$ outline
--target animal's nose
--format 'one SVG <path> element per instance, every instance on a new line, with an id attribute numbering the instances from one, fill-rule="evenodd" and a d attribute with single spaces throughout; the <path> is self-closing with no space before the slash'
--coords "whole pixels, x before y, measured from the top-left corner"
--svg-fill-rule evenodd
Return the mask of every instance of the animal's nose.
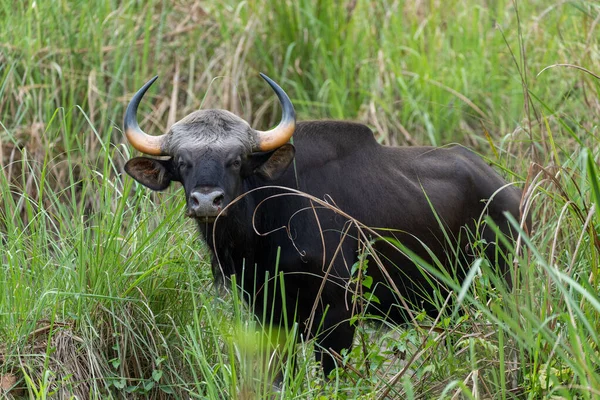
<path id="1" fill-rule="evenodd" d="M 224 192 L 220 189 L 213 187 L 205 187 L 203 188 L 197 189 L 192 192 L 189 197 L 188 206 L 190 216 L 197 217 L 215 217 L 222 210 L 224 198 Z"/>

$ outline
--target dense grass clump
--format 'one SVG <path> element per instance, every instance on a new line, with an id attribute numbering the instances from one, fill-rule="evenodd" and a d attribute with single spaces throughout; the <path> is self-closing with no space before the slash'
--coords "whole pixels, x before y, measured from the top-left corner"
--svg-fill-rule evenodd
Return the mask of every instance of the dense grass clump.
<path id="1" fill-rule="evenodd" d="M 5 1 L 0 2 L 0 367 L 0 396 L 37 398 L 267 398 L 545 398 L 590 399 L 600 397 L 600 296 L 600 172 L 600 5 L 592 0 L 402 1 L 398 0 L 201 2 L 197 1 Z M 416 323 L 401 327 L 368 323 L 369 316 L 359 317 L 355 349 L 339 357 L 341 367 L 329 382 L 323 379 L 312 357 L 311 342 L 295 347 L 288 333 L 272 331 L 249 315 L 236 293 L 220 293 L 213 287 L 206 249 L 199 242 L 192 223 L 183 217 L 184 200 L 176 188 L 151 194 L 122 173 L 124 162 L 133 155 L 121 132 L 122 114 L 131 94 L 155 73 L 161 78 L 141 106 L 142 125 L 147 132 L 162 132 L 184 115 L 199 108 L 227 108 L 264 130 L 278 120 L 278 105 L 258 75 L 261 70 L 285 87 L 296 107 L 298 119 L 341 118 L 364 122 L 373 128 L 380 143 L 396 145 L 461 143 L 478 151 L 510 181 L 524 188 L 524 204 L 534 223 L 530 232 L 514 221 L 519 237 L 510 254 L 516 286 L 509 292 L 487 260 L 475 259 L 465 282 L 445 281 L 454 292 L 448 302 L 440 301 L 440 317 L 432 321 L 415 309 Z M 269 360 L 283 367 L 286 380 L 280 393 L 271 393 Z M 289 357 L 269 358 L 274 345 Z M 473 251 L 482 250 L 485 243 L 474 241 Z"/>

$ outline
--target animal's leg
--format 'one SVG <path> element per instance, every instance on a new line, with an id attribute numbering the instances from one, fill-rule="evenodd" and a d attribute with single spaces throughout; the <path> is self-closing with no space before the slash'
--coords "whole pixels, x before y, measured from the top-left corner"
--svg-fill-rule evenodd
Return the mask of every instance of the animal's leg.
<path id="1" fill-rule="evenodd" d="M 511 262 L 512 258 L 510 254 L 511 252 L 503 243 L 501 239 L 498 235 L 503 235 L 510 239 L 511 243 L 516 237 L 516 233 L 512 230 L 508 221 L 503 217 L 494 220 L 498 221 L 498 226 L 501 232 L 497 234 L 491 227 L 485 225 L 482 235 L 487 244 L 485 251 L 487 259 L 489 260 L 492 265 L 498 268 L 498 272 L 503 276 L 507 284 L 507 288 L 511 289 L 513 284 L 511 266 Z"/>
<path id="2" fill-rule="evenodd" d="M 350 313 L 345 310 L 341 310 L 329 309 L 322 320 L 322 323 L 317 336 L 317 345 L 315 349 L 315 356 L 316 360 L 321 362 L 322 367 L 326 377 L 336 368 L 336 361 L 331 353 L 331 350 L 339 354 L 344 349 L 350 349 L 352 345 L 355 328 L 349 321 Z"/>

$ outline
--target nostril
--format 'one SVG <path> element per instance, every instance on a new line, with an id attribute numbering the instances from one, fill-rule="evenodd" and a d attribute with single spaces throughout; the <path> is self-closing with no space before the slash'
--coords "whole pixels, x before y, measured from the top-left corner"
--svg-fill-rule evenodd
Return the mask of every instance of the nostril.
<path id="1" fill-rule="evenodd" d="M 221 206 L 222 202 L 223 202 L 224 196 L 223 194 L 220 194 L 216 196 L 213 201 L 213 205 L 218 207 Z"/>
<path id="2" fill-rule="evenodd" d="M 200 196 L 199 194 L 194 192 L 190 196 L 190 205 L 192 208 L 196 208 L 199 207 L 200 203 Z"/>

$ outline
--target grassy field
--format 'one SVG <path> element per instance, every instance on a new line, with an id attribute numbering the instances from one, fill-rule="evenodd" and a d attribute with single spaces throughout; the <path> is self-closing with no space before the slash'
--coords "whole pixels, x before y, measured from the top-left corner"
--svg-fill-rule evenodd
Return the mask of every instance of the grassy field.
<path id="1" fill-rule="evenodd" d="M 22 1 L 0 0 L 0 375 L 0 398 L 99 398 L 314 399 L 543 398 L 600 399 L 600 237 L 600 3 L 590 0 L 439 0 L 417 1 L 332 0 L 232 1 L 162 0 Z M 219 294 L 213 286 L 207 254 L 191 222 L 183 216 L 184 197 L 175 188 L 159 194 L 144 189 L 123 173 L 123 165 L 134 153 L 121 132 L 124 109 L 132 93 L 154 74 L 160 77 L 140 108 L 145 131 L 158 133 L 197 108 L 228 108 L 262 130 L 278 121 L 279 105 L 257 73 L 267 73 L 284 87 L 295 104 L 299 120 L 330 118 L 357 120 L 371 126 L 382 144 L 403 145 L 463 143 L 478 152 L 510 181 L 526 189 L 526 206 L 534 219 L 532 234 L 521 234 L 514 264 L 519 280 L 512 293 L 500 285 L 481 259 L 476 261 L 467 282 L 449 282 L 458 300 L 435 321 L 424 318 L 419 326 L 387 327 L 361 326 L 355 347 L 331 382 L 321 379 L 310 345 L 284 344 L 284 352 L 296 352 L 300 363 L 295 371 L 283 362 L 286 381 L 280 393 L 272 393 L 263 366 L 264 334 L 233 293 Z"/>

